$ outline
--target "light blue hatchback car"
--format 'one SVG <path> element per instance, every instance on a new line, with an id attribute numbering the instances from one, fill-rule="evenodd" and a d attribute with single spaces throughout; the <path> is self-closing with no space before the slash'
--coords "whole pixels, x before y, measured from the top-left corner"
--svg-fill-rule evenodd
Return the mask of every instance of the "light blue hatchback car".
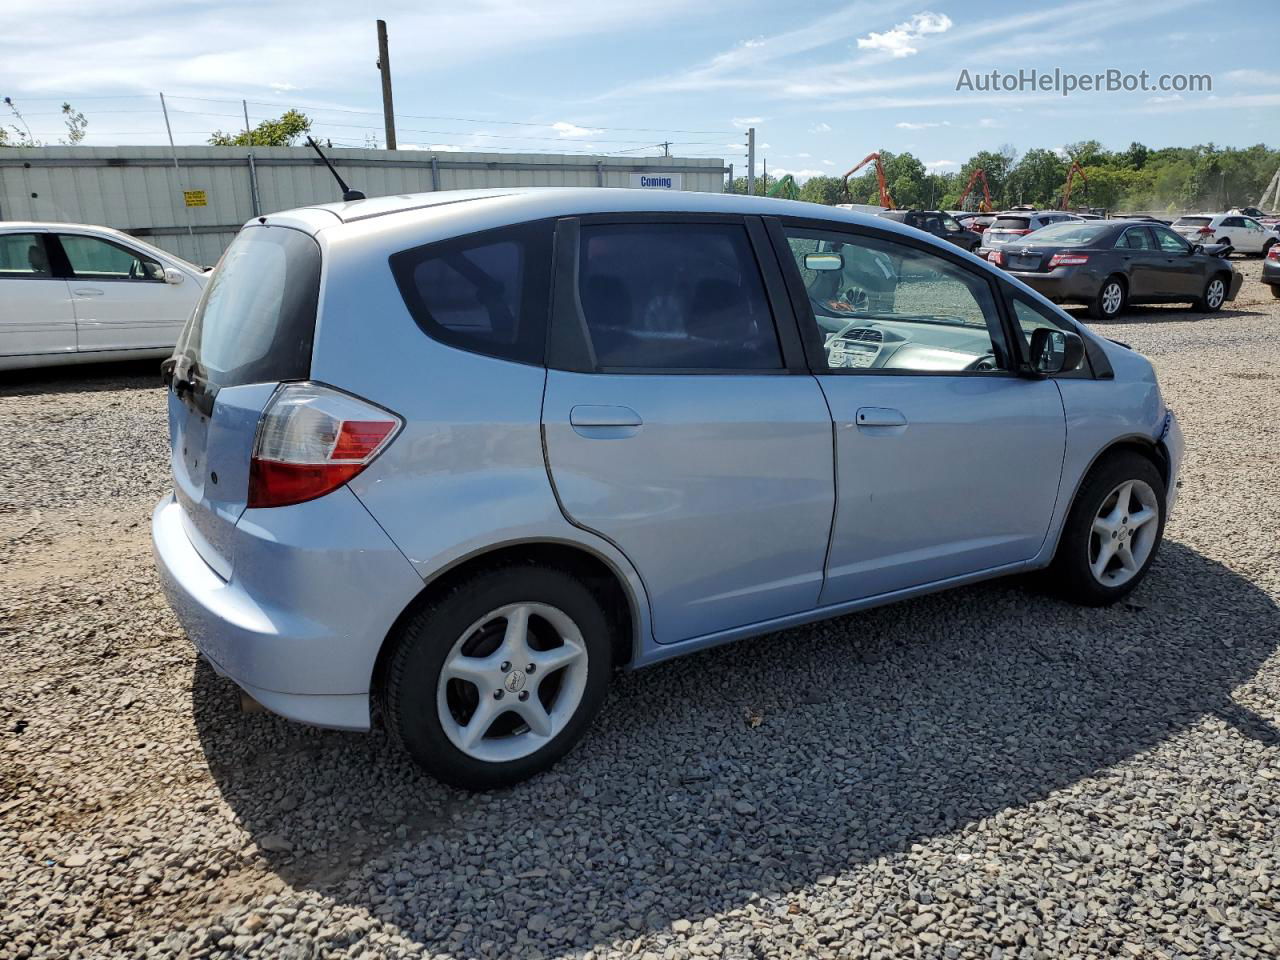
<path id="1" fill-rule="evenodd" d="M 959 249 L 892 222 L 816 205 L 742 196 L 598 189 L 442 192 L 323 205 L 254 219 L 228 249 L 166 368 L 174 489 L 153 514 L 154 552 L 172 607 L 203 656 L 271 711 L 312 724 L 362 731 L 378 721 L 435 777 L 477 789 L 512 783 L 549 767 L 585 733 L 617 667 L 641 667 L 702 648 L 986 578 L 1049 567 L 1049 582 L 1079 603 L 1109 604 L 1133 590 L 1150 566 L 1174 500 L 1183 442 L 1147 360 L 1093 333 L 1031 290 Z"/>

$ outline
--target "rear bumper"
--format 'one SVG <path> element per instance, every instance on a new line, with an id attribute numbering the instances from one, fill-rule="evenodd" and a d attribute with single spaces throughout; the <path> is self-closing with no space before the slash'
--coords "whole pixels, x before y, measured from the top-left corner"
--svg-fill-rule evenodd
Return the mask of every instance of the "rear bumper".
<path id="1" fill-rule="evenodd" d="M 1089 303 L 1095 298 L 1101 285 L 1101 279 L 1082 269 L 1059 267 L 1047 272 L 1019 271 L 1007 271 L 1009 275 L 1023 282 L 1042 295 L 1055 302 L 1080 303 Z"/>
<path id="2" fill-rule="evenodd" d="M 237 525 L 232 545 L 234 566 L 230 580 L 223 580 L 199 555 L 186 533 L 181 507 L 170 495 L 158 504 L 153 515 L 152 536 L 156 563 L 168 601 L 195 646 L 215 667 L 269 709 L 288 718 L 322 726 L 361 730 L 370 726 L 369 694 L 374 664 L 382 642 L 398 616 L 422 588 L 423 580 L 346 487 L 317 500 L 289 507 L 246 511 Z"/>

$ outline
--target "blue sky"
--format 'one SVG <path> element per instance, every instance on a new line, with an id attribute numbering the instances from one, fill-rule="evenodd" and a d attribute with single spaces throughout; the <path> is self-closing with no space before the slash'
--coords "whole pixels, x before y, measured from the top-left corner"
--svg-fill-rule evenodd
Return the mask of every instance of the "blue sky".
<path id="1" fill-rule="evenodd" d="M 840 173 L 873 150 L 910 151 L 935 169 L 953 170 L 978 149 L 1048 147 L 1093 137 L 1114 148 L 1138 140 L 1156 147 L 1212 141 L 1225 146 L 1280 141 L 1280 60 L 1276 56 L 1277 0 L 1224 3 L 1204 0 L 1080 0 L 1023 4 L 892 0 L 802 5 L 747 1 L 484 0 L 339 4 L 321 0 L 133 0 L 6 0 L 0 43 L 0 93 L 17 99 L 36 136 L 52 144 L 62 132 L 56 107 L 66 98 L 90 118 L 88 144 L 165 143 L 156 91 L 166 91 L 179 142 L 201 143 L 212 129 L 241 127 L 238 99 L 248 98 L 253 121 L 295 104 L 315 116 L 319 134 L 353 146 L 381 136 L 374 17 L 389 20 L 400 142 L 426 148 L 653 154 L 652 142 L 672 139 L 677 155 L 720 156 L 742 170 L 742 131 L 753 124 L 771 172 Z M 1212 92 L 1057 93 L 956 91 L 960 74 L 1056 68 L 1071 72 L 1209 73 Z"/>

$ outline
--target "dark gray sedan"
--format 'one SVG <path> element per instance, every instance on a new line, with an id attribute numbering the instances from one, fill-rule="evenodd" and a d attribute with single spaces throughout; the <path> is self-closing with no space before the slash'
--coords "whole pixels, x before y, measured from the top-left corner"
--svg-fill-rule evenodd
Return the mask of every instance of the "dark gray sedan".
<path id="1" fill-rule="evenodd" d="M 987 258 L 1053 301 L 1086 305 L 1096 319 L 1113 319 L 1129 304 L 1146 303 L 1188 302 L 1205 312 L 1215 311 L 1238 294 L 1243 278 L 1226 258 L 1230 245 L 1195 246 L 1161 224 L 1126 221 L 1065 222 L 1042 228 L 1020 241 L 990 252 Z"/>

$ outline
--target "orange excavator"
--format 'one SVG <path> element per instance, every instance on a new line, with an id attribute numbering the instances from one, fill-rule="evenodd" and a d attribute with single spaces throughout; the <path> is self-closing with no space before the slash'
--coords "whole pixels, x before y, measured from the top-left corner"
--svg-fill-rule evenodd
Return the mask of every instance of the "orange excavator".
<path id="1" fill-rule="evenodd" d="M 868 164 L 874 162 L 879 191 L 880 205 L 890 210 L 897 209 L 889 192 L 883 167 L 879 152 L 873 152 L 844 174 L 843 179 L 845 199 L 851 199 L 851 193 L 849 187 L 849 179 L 860 170 Z"/>
<path id="2" fill-rule="evenodd" d="M 961 210 L 965 209 L 964 205 L 967 198 L 977 182 L 981 182 L 983 197 L 977 208 L 979 213 L 988 213 L 992 211 L 993 205 L 988 183 L 985 172 L 982 168 L 977 168 L 973 172 L 959 199 L 957 206 Z"/>
<path id="3" fill-rule="evenodd" d="M 1060 206 L 1060 209 L 1065 211 L 1069 209 L 1071 194 L 1072 194 L 1074 178 L 1078 175 L 1085 185 L 1087 191 L 1088 180 L 1083 170 L 1077 162 L 1073 161 L 1069 169 L 1063 195 Z"/>

